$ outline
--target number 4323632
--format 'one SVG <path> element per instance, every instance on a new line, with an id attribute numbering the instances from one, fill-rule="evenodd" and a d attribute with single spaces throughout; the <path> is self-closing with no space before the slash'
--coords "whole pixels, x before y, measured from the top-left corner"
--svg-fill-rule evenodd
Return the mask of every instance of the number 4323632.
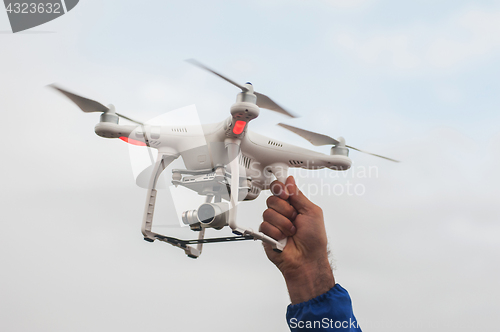
<path id="1" fill-rule="evenodd" d="M 26 14 L 30 13 L 32 14 L 36 13 L 61 14 L 61 4 L 59 3 L 9 3 L 5 10 L 9 13 L 14 13 L 18 14 L 21 13 Z"/>

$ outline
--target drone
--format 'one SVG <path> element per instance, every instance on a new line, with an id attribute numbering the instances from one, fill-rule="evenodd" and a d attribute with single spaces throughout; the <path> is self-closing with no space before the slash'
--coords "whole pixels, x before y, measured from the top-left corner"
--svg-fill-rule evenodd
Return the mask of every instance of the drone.
<path id="1" fill-rule="evenodd" d="M 141 229 L 145 241 L 152 242 L 156 240 L 168 243 L 182 249 L 188 257 L 197 258 L 202 254 L 203 243 L 227 242 L 247 240 L 260 240 L 270 244 L 275 251 L 283 252 L 288 239 L 277 240 L 263 233 L 241 225 L 237 221 L 238 202 L 255 200 L 263 190 L 269 190 L 274 178 L 285 184 L 289 168 L 320 169 L 326 168 L 336 171 L 348 170 L 353 162 L 349 157 L 349 148 L 395 162 L 396 160 L 361 150 L 348 145 L 342 137 L 335 139 L 329 136 L 309 131 L 282 123 L 278 125 L 304 138 L 316 146 L 330 145 L 331 149 L 329 155 L 299 147 L 252 132 L 248 129 L 250 122 L 259 116 L 261 108 L 273 111 L 292 118 L 297 117 L 283 108 L 267 96 L 255 91 L 251 83 L 240 84 L 192 59 L 187 61 L 218 76 L 241 90 L 237 95 L 236 101 L 230 108 L 230 116 L 221 122 L 201 125 L 202 133 L 193 126 L 163 126 L 145 124 L 118 113 L 113 105 L 106 106 L 96 101 L 77 95 L 53 84 L 49 85 L 67 97 L 85 113 L 100 112 L 100 121 L 95 127 L 95 133 L 102 138 L 120 139 L 130 144 L 157 149 L 157 157 L 150 167 L 141 173 L 148 174 L 146 200 Z M 161 234 L 152 231 L 159 177 L 168 165 L 181 156 L 186 169 L 172 169 L 172 185 L 184 187 L 205 197 L 205 202 L 196 209 L 183 212 L 181 217 L 183 223 L 193 231 L 198 233 L 198 238 L 191 240 L 184 240 Z M 228 226 L 234 235 L 229 237 L 205 238 L 205 229 L 210 228 L 220 230 Z M 201 146 L 196 142 L 196 135 L 202 135 L 207 144 Z M 133 125 L 119 125 L 119 118 L 131 121 Z"/>

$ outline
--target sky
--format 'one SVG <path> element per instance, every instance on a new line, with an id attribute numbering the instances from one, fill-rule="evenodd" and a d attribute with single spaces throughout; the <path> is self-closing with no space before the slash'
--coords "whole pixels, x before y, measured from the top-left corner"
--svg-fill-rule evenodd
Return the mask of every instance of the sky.
<path id="1" fill-rule="evenodd" d="M 281 273 L 268 261 L 259 242 L 206 245 L 199 260 L 188 259 L 181 250 L 163 243 L 143 242 L 140 227 L 146 192 L 135 185 L 133 160 L 127 143 L 99 138 L 93 131 L 99 115 L 86 114 L 45 86 L 53 82 L 105 104 L 113 103 L 120 113 L 144 121 L 184 107 L 196 107 L 201 124 L 225 120 L 238 90 L 225 82 L 183 61 L 193 57 L 239 82 L 251 81 L 256 89 L 302 117 L 293 120 L 264 110 L 249 129 L 272 138 L 329 154 L 328 147 L 314 147 L 301 138 L 275 125 L 282 122 L 335 137 L 343 136 L 349 145 L 403 161 L 397 164 L 352 151 L 353 167 L 347 172 L 290 170 L 311 200 L 323 208 L 336 281 L 348 290 L 361 328 L 372 331 L 463 331 L 492 329 L 499 325 L 500 229 L 499 187 L 500 101 L 500 3 L 496 1 L 291 0 L 219 1 L 111 1 L 82 0 L 72 11 L 52 22 L 12 35 L 6 12 L 0 9 L 0 109 L 4 120 L 1 169 L 2 181 L 0 219 L 0 329 L 8 331 L 134 331 L 150 328 L 162 330 L 287 331 L 285 314 L 289 299 Z M 258 228 L 268 192 L 255 201 L 240 204 L 240 222 Z M 168 224 L 171 219 L 168 199 L 160 199 L 158 217 Z M 314 192 L 315 187 L 339 188 L 339 192 Z M 348 194 L 347 185 L 358 186 L 359 193 Z M 175 233 L 187 230 L 164 228 Z"/>

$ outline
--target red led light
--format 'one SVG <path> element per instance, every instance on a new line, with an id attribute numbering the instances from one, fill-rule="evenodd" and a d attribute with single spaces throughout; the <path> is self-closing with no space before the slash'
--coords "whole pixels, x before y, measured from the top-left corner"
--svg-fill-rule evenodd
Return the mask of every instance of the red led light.
<path id="1" fill-rule="evenodd" d="M 146 146 L 146 144 L 144 142 L 136 140 L 126 137 L 120 137 L 120 139 L 130 144 L 140 146 Z"/>
<path id="2" fill-rule="evenodd" d="M 233 133 L 237 135 L 241 134 L 243 131 L 246 125 L 246 123 L 245 121 L 237 120 L 233 128 Z"/>

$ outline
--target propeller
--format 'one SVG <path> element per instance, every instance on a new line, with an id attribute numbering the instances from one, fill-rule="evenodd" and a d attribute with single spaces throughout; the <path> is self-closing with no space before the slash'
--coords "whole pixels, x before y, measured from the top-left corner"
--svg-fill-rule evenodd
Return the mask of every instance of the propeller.
<path id="1" fill-rule="evenodd" d="M 105 106 L 98 102 L 75 94 L 68 91 L 54 84 L 48 85 L 48 86 L 58 91 L 64 95 L 76 104 L 82 111 L 87 113 L 94 112 L 107 112 L 111 110 L 109 107 Z M 145 125 L 138 121 L 132 119 L 124 115 L 115 112 L 116 115 L 122 118 L 132 122 L 141 125 Z"/>
<path id="2" fill-rule="evenodd" d="M 340 141 L 333 138 L 329 136 L 313 132 L 292 126 L 282 123 L 277 124 L 286 129 L 291 131 L 307 140 L 311 143 L 316 146 L 331 145 L 337 145 L 335 146 L 344 145 Z M 400 161 L 390 158 L 369 152 L 353 147 L 349 145 L 345 145 L 345 147 L 361 152 L 378 157 L 395 162 L 400 162 Z"/>
<path id="3" fill-rule="evenodd" d="M 325 135 L 316 133 L 299 128 L 282 123 L 277 124 L 286 129 L 291 131 L 307 140 L 312 144 L 316 146 L 329 145 L 338 145 L 341 143 L 335 139 Z"/>
<path id="4" fill-rule="evenodd" d="M 293 118 L 297 117 L 296 116 L 283 108 L 266 95 L 257 92 L 253 92 L 257 98 L 256 102 L 257 106 L 283 114 Z M 242 92 L 251 92 L 248 88 L 236 82 L 217 72 L 194 59 L 188 59 L 186 61 L 198 67 L 208 71 L 214 74 L 242 90 Z"/>
<path id="5" fill-rule="evenodd" d="M 353 147 L 349 145 L 346 145 L 346 147 L 360 152 L 375 156 L 381 158 L 398 163 L 401 161 L 397 160 L 391 158 L 376 154 L 369 152 Z"/>

